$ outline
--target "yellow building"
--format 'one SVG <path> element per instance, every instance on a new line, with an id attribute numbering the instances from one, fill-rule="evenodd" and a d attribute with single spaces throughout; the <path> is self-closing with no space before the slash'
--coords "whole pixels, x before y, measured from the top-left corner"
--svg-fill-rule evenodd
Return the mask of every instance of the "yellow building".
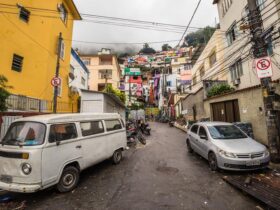
<path id="1" fill-rule="evenodd" d="M 58 107 L 58 112 L 71 112 L 73 109 L 73 102 L 68 85 L 68 79 L 70 68 L 71 43 L 74 20 L 81 20 L 81 17 L 73 1 L 69 0 L 1 0 L 0 7 L 0 44 L 1 48 L 0 53 L 0 74 L 5 75 L 13 87 L 10 91 L 13 95 L 9 98 L 8 103 L 10 110 L 37 111 L 41 111 L 48 112 L 52 111 L 52 104 L 54 89 L 51 84 L 51 80 L 55 75 L 58 53 L 58 40 L 60 32 L 63 39 L 61 46 L 59 77 L 60 76 L 62 84 L 59 88 Z"/>
<path id="2" fill-rule="evenodd" d="M 84 62 L 88 68 L 90 72 L 89 81 L 89 89 L 95 91 L 102 91 L 105 89 L 106 83 L 111 84 L 113 88 L 117 89 L 120 85 L 120 81 L 121 71 L 116 55 L 111 54 L 111 50 L 109 49 L 102 49 L 98 54 L 90 55 L 81 55 L 81 57 Z"/>

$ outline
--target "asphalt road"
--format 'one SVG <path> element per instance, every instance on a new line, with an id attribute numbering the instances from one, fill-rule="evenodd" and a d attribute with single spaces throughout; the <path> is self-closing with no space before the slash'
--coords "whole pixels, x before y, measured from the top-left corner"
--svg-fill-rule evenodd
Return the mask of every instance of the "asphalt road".
<path id="1" fill-rule="evenodd" d="M 186 134 L 175 128 L 169 128 L 167 124 L 151 123 L 152 131 L 152 136 L 147 139 L 147 146 L 140 145 L 125 152 L 123 161 L 118 166 L 112 165 L 110 161 L 106 161 L 93 167 L 88 169 L 82 173 L 78 188 L 69 193 L 63 194 L 59 194 L 54 189 L 50 189 L 40 192 L 32 194 L 13 194 L 13 202 L 18 205 L 24 205 L 28 209 L 52 210 L 61 209 L 92 209 L 101 210 L 105 209 L 114 210 L 127 210 L 131 209 L 135 210 L 139 209 L 143 210 L 178 209 L 228 209 L 232 210 L 237 209 L 255 209 L 259 204 L 251 198 L 234 189 L 220 179 L 224 174 L 212 172 L 209 169 L 206 161 L 194 154 L 188 154 L 186 150 L 185 139 Z"/>

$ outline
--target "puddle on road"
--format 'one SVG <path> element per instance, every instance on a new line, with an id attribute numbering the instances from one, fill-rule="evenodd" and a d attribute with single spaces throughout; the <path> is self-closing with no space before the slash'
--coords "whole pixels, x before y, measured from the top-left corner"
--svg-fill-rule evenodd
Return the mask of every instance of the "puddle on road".
<path id="1" fill-rule="evenodd" d="M 174 174 L 178 173 L 179 171 L 179 169 L 173 167 L 163 166 L 158 166 L 156 170 L 160 172 L 173 175 Z"/>

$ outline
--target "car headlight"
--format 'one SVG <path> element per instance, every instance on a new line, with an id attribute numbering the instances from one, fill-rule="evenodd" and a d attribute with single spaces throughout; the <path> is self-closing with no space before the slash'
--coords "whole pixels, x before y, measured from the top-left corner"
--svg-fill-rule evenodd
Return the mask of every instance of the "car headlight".
<path id="1" fill-rule="evenodd" d="M 236 158 L 236 155 L 233 153 L 227 152 L 223 150 L 219 150 L 219 154 L 223 156 L 232 158 Z"/>
<path id="2" fill-rule="evenodd" d="M 31 165 L 27 163 L 23 163 L 22 166 L 22 171 L 25 175 L 29 175 L 31 173 L 32 169 Z"/>
<path id="3" fill-rule="evenodd" d="M 269 150 L 266 150 L 264 153 L 265 158 L 266 157 L 270 155 Z"/>

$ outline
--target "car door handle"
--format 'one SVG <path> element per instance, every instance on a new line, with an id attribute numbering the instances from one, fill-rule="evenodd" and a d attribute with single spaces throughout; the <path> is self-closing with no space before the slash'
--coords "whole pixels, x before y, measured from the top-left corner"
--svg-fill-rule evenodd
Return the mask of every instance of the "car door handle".
<path id="1" fill-rule="evenodd" d="M 81 145 L 77 145 L 76 147 L 77 149 L 81 149 L 83 147 Z"/>

